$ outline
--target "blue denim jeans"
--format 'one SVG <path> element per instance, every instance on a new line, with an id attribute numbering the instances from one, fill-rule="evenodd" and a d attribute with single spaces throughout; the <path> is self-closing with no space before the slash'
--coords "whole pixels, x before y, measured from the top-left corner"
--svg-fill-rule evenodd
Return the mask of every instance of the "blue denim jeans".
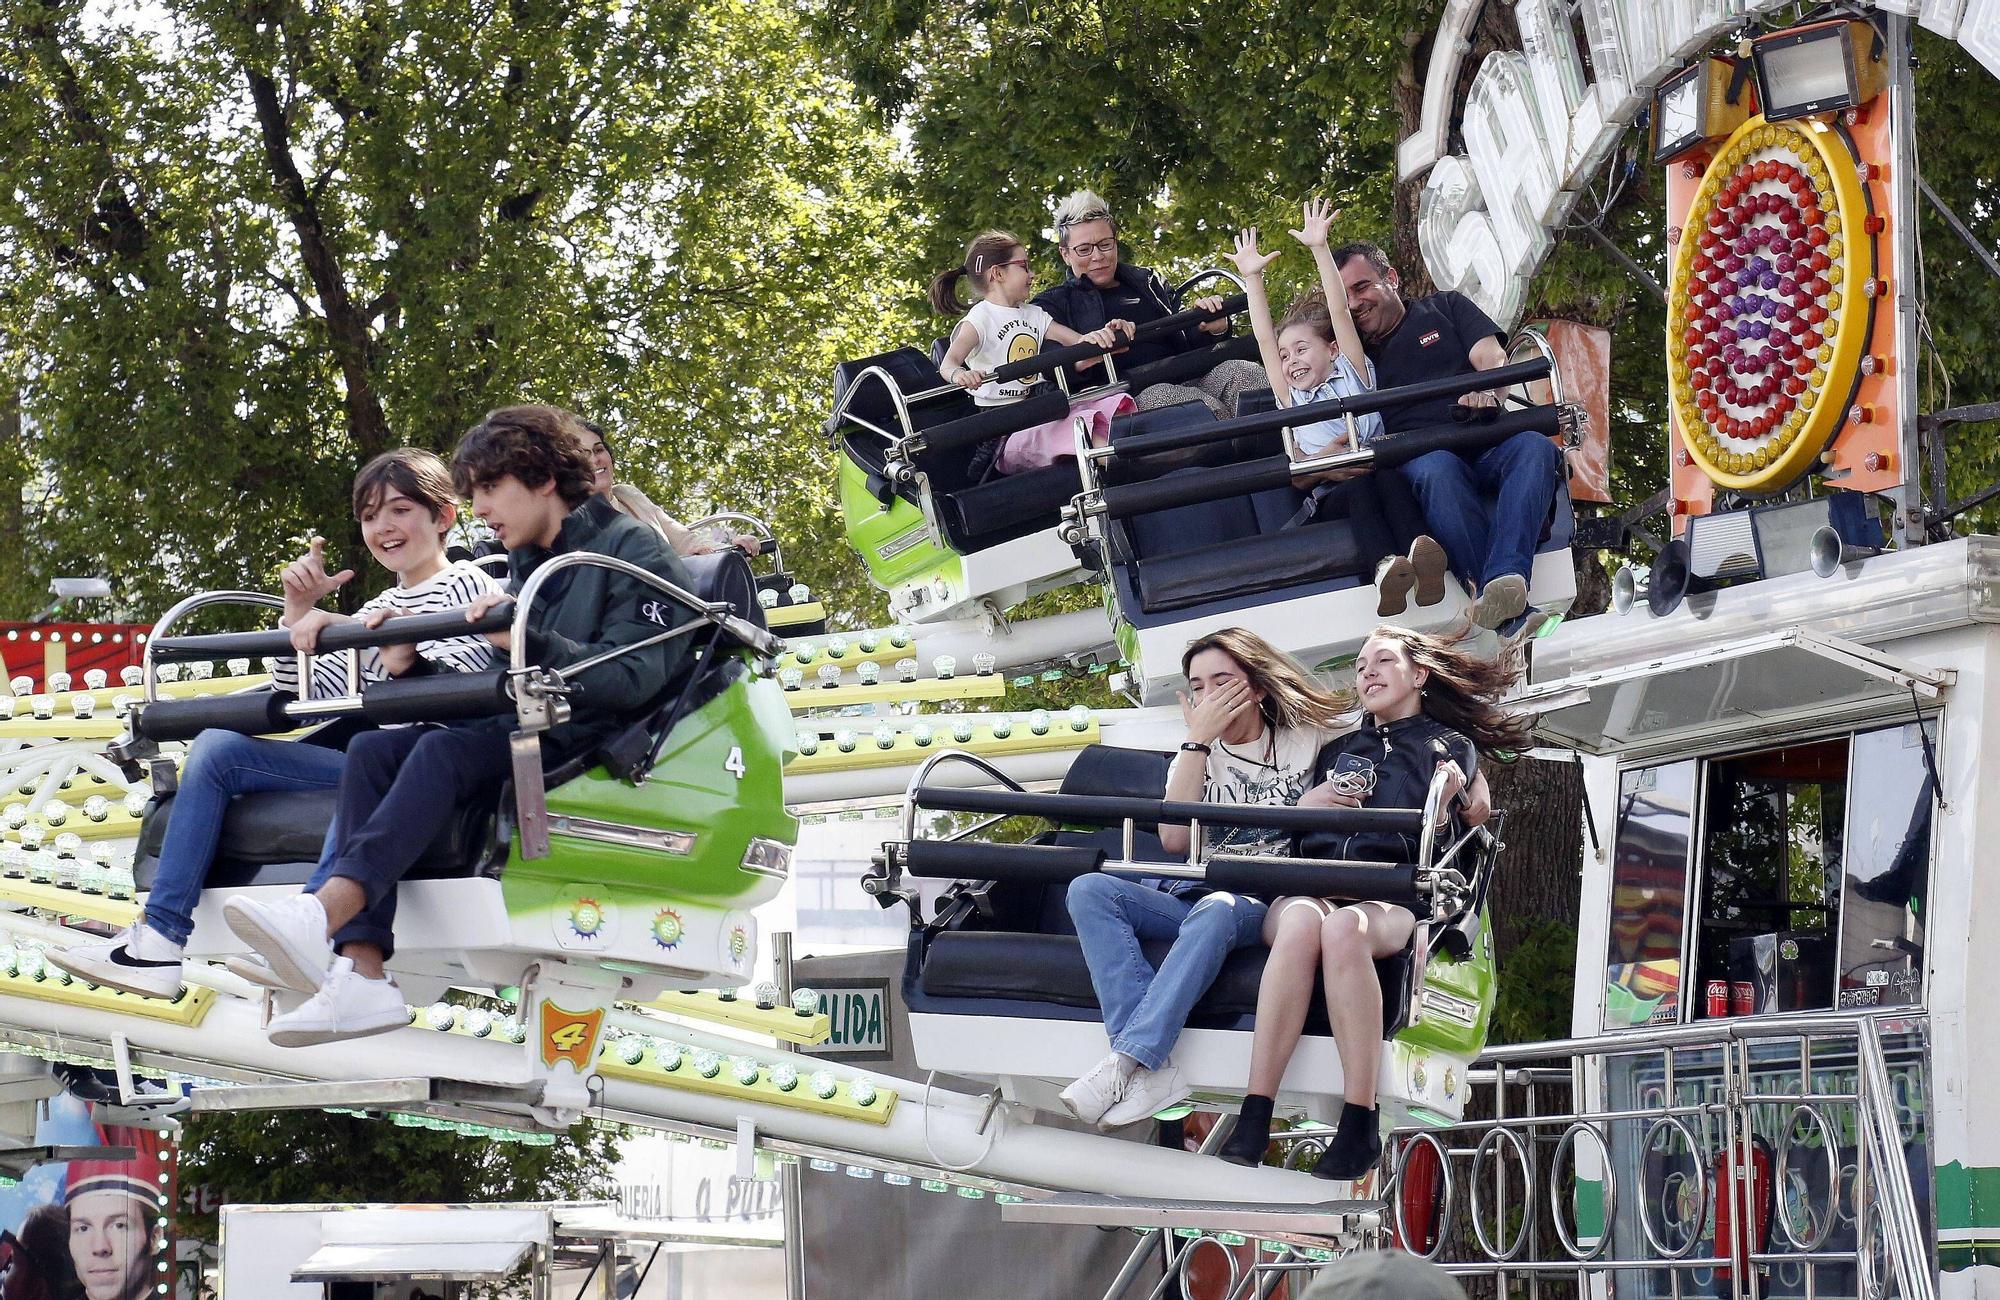
<path id="1" fill-rule="evenodd" d="M 1432 451 L 1400 467 L 1416 492 L 1430 534 L 1443 546 L 1454 572 L 1481 587 L 1503 575 L 1531 576 L 1533 558 L 1557 488 L 1560 453 L 1548 436 L 1526 430 L 1469 458 L 1452 451 Z"/>
<path id="2" fill-rule="evenodd" d="M 270 791 L 332 789 L 338 784 L 345 757 L 341 751 L 316 745 L 247 736 L 211 729 L 197 735 L 183 768 L 168 827 L 161 846 L 158 870 L 146 900 L 145 924 L 176 943 L 186 943 L 193 927 L 193 915 L 217 849 L 224 813 L 235 795 Z"/>
<path id="3" fill-rule="evenodd" d="M 1150 1069 L 1159 1069 L 1167 1060 L 1193 1006 L 1212 984 L 1226 956 L 1235 949 L 1259 942 L 1267 905 L 1253 898 L 1216 891 L 1192 903 L 1140 882 L 1097 873 L 1073 879 L 1067 893 L 1068 908 L 1083 948 L 1112 1048 Z M 1172 947 L 1156 973 L 1139 946 L 1143 939 L 1171 939 Z"/>

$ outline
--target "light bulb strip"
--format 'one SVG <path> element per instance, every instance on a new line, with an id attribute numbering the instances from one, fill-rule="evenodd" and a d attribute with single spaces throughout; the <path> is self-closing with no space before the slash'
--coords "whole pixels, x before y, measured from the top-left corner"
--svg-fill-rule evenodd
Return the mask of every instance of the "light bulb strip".
<path id="1" fill-rule="evenodd" d="M 44 966 L 43 977 L 11 973 L 0 967 L 0 996 L 15 996 L 132 1016 L 190 1027 L 198 1026 L 218 995 L 213 989 L 201 986 L 184 986 L 181 996 L 175 1000 L 149 998 L 75 981 L 65 984 L 52 968 Z"/>
<path id="2" fill-rule="evenodd" d="M 872 685 L 856 684 L 827 687 L 808 685 L 783 693 L 794 714 L 822 708 L 835 708 L 868 703 L 931 702 L 954 699 L 987 699 L 1003 697 L 1006 687 L 1004 679 L 997 673 L 982 677 L 961 675 L 946 679 L 929 677 L 910 682 L 885 681 Z"/>
<path id="3" fill-rule="evenodd" d="M 758 1009 L 755 1002 L 741 996 L 726 1002 L 714 990 L 668 992 L 653 1000 L 639 1005 L 646 1009 L 695 1020 L 724 1025 L 765 1035 L 787 1042 L 809 1045 L 825 1042 L 831 1034 L 830 1018 L 822 1011 L 803 1017 L 787 1006 Z"/>
<path id="4" fill-rule="evenodd" d="M 601 1049 L 595 1071 L 600 1076 L 651 1086 L 662 1086 L 742 1101 L 750 1101 L 882 1126 L 888 1123 L 899 1096 L 893 1089 L 877 1086 L 870 1104 L 863 1106 L 849 1096 L 849 1081 L 844 1079 L 832 1098 L 819 1098 L 805 1080 L 811 1072 L 802 1068 L 800 1082 L 790 1091 L 781 1090 L 771 1079 L 772 1060 L 751 1055 L 762 1063 L 756 1083 L 740 1085 L 732 1076 L 732 1061 L 726 1059 L 714 1078 L 704 1078 L 685 1055 L 678 1069 L 665 1070 L 650 1046 L 639 1064 L 628 1065 L 612 1051 Z M 793 1062 L 803 1067 L 807 1062 Z"/>
<path id="5" fill-rule="evenodd" d="M 0 879 L 0 904 L 31 908 L 121 926 L 129 925 L 138 919 L 142 907 L 131 899 L 118 899 L 21 879 Z"/>
<path id="6" fill-rule="evenodd" d="M 132 838 L 139 834 L 141 819 L 133 817 L 121 807 L 108 814 L 104 821 L 94 823 L 72 804 L 69 817 L 60 825 L 49 825 L 31 816 L 28 825 L 42 824 L 51 838 L 58 833 L 74 833 L 86 840 Z M 22 840 L 19 830 L 0 831 L 0 839 L 18 843 Z"/>
<path id="7" fill-rule="evenodd" d="M 794 756 L 784 767 L 788 776 L 913 764 L 942 751 L 955 750 L 990 758 L 1076 749 L 1100 741 L 1100 726 L 1095 716 L 1084 730 L 1073 730 L 1065 717 L 1057 720 L 1046 735 L 1035 736 L 1024 719 L 1012 720 L 1011 735 L 995 739 L 990 720 L 974 715 L 923 715 L 906 721 L 930 724 L 935 730 L 930 745 L 918 746 L 910 731 L 899 731 L 894 745 L 882 749 L 865 736 L 852 753 L 841 753 L 836 745 L 824 741 L 815 754 Z M 976 724 L 972 739 L 961 742 L 952 736 L 952 723 L 969 720 Z"/>
<path id="8" fill-rule="evenodd" d="M 899 646 L 893 644 L 887 633 L 879 633 L 879 642 L 873 650 L 862 651 L 858 643 L 858 632 L 835 633 L 849 643 L 844 653 L 836 658 L 827 652 L 828 637 L 814 636 L 804 638 L 775 661 L 777 669 L 798 668 L 809 674 L 827 663 L 837 664 L 850 674 L 861 663 L 874 663 L 886 672 L 891 671 L 898 660 L 913 658 L 926 665 L 931 661 L 914 638 Z M 971 676 L 968 663 L 959 676 Z M 802 648 L 810 652 L 803 656 L 798 652 Z"/>

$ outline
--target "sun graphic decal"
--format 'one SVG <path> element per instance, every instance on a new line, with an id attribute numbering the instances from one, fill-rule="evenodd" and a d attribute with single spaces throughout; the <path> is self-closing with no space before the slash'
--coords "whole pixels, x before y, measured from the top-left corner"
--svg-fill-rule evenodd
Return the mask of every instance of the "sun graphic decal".
<path id="1" fill-rule="evenodd" d="M 731 958 L 740 963 L 749 951 L 750 938 L 746 927 L 739 924 L 732 928 L 728 941 L 728 950 Z"/>
<path id="2" fill-rule="evenodd" d="M 569 909 L 568 922 L 571 930 L 576 937 L 586 940 L 595 937 L 604 927 L 605 917 L 602 905 L 594 898 L 584 897 L 576 900 Z"/>
<path id="3" fill-rule="evenodd" d="M 655 941 L 662 949 L 671 950 L 678 946 L 685 933 L 683 921 L 677 912 L 669 908 L 662 908 L 656 913 L 651 925 L 651 932 Z"/>

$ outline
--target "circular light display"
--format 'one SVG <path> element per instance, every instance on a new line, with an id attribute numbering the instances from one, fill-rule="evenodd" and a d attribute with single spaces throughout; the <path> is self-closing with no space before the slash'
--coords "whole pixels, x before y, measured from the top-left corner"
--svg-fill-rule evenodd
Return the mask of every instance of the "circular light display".
<path id="1" fill-rule="evenodd" d="M 1755 117 L 1729 137 L 1707 170 L 1685 220 L 1675 255 L 1669 303 L 1670 395 L 1687 451 L 1709 477 L 1724 488 L 1779 491 L 1810 469 L 1845 421 L 1872 325 L 1875 261 L 1857 160 L 1845 136 L 1825 123 L 1807 121 L 1772 124 Z"/>

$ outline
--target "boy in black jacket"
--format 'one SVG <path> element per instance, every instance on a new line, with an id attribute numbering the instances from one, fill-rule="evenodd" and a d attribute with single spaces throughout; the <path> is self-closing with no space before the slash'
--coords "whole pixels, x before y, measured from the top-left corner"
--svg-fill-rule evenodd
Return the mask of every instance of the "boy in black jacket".
<path id="1" fill-rule="evenodd" d="M 392 948 L 396 885 L 450 819 L 469 801 L 488 794 L 509 776 L 512 719 L 495 717 L 445 726 L 427 725 L 364 733 L 351 743 L 315 889 L 273 904 L 238 896 L 225 902 L 225 916 L 236 934 L 266 958 L 279 981 L 311 996 L 302 1006 L 271 1021 L 272 1042 L 294 1047 L 384 1032 L 408 1023 L 401 992 L 382 970 Z M 554 555 L 586 549 L 623 559 L 685 589 L 690 583 L 686 570 L 657 531 L 619 513 L 595 493 L 586 437 L 578 418 L 553 406 L 522 406 L 493 411 L 465 435 L 452 461 L 455 484 L 508 549 L 511 592 L 485 595 L 467 609 L 468 622 L 511 600 L 534 571 Z M 558 669 L 661 634 L 688 619 L 688 612 L 639 580 L 594 565 L 560 571 L 539 593 L 531 616 L 527 662 Z M 572 720 L 543 734 L 543 763 L 549 767 L 584 752 L 660 695 L 686 648 L 678 637 L 622 655 L 586 670 L 571 681 Z M 383 647 L 382 660 L 394 677 L 431 671 L 410 647 Z M 487 634 L 504 653 L 511 650 L 509 632 Z"/>

